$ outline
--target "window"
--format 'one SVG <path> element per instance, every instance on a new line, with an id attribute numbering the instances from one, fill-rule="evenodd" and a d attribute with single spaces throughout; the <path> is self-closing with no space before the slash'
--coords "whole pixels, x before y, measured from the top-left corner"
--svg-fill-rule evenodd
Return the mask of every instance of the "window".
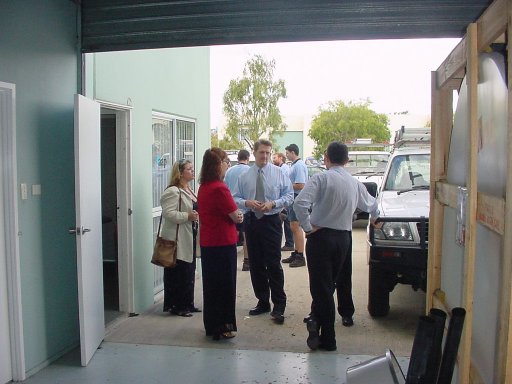
<path id="1" fill-rule="evenodd" d="M 153 131 L 152 167 L 153 177 L 153 192 L 152 190 L 154 216 L 160 216 L 160 198 L 163 192 L 169 183 L 173 164 L 176 160 L 184 158 L 194 162 L 195 148 L 195 121 L 190 119 L 180 118 L 165 114 L 155 113 L 153 117 L 152 127 Z M 192 185 L 193 189 L 196 186 Z"/>
<path id="2" fill-rule="evenodd" d="M 184 158 L 194 162 L 195 148 L 195 121 L 191 119 L 183 118 L 161 113 L 154 112 L 152 122 L 153 139 L 152 150 L 152 193 L 153 207 L 152 211 L 153 219 L 153 237 L 155 240 L 161 213 L 160 199 L 163 192 L 169 183 L 173 164 L 176 160 Z M 155 267 L 154 292 L 155 294 L 163 289 L 162 268 Z M 195 185 L 190 185 L 194 189 Z"/>

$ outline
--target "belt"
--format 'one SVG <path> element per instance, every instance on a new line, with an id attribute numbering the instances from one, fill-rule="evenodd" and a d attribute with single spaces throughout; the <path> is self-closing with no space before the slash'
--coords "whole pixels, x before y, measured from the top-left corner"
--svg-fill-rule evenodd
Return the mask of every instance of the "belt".
<path id="1" fill-rule="evenodd" d="M 348 233 L 352 231 L 347 230 L 342 230 L 325 227 L 321 227 L 323 228 L 319 228 L 316 232 L 323 231 L 327 232 L 342 233 Z"/>
<path id="2" fill-rule="evenodd" d="M 256 216 L 254 212 L 252 211 L 248 211 L 250 212 L 245 213 L 245 215 L 249 215 L 249 216 L 257 218 L 256 217 Z M 280 214 L 278 213 L 274 214 L 272 214 L 270 215 L 264 214 L 262 218 L 264 217 L 268 217 L 268 218 L 277 216 Z"/>

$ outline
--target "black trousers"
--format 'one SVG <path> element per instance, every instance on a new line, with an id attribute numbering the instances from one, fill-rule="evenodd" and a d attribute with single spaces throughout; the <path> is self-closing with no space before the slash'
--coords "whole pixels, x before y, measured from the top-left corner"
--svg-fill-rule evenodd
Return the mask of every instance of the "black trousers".
<path id="1" fill-rule="evenodd" d="M 164 268 L 163 280 L 164 286 L 164 296 L 163 311 L 169 311 L 170 309 L 183 310 L 190 310 L 191 299 L 194 295 L 194 281 L 191 279 L 192 271 L 196 269 L 194 263 L 188 263 L 178 259 L 175 268 Z"/>
<path id="2" fill-rule="evenodd" d="M 165 312 L 171 309 L 182 310 L 189 310 L 195 306 L 194 301 L 195 282 L 196 262 L 196 243 L 197 229 L 193 229 L 193 259 L 192 263 L 189 263 L 179 260 L 174 268 L 164 268 L 163 280 L 164 286 L 164 296 L 163 311 Z"/>
<path id="3" fill-rule="evenodd" d="M 281 263 L 281 257 L 282 223 L 278 214 L 272 215 L 264 215 L 261 219 L 257 219 L 253 213 L 249 213 L 244 216 L 245 230 L 250 268 L 250 273 L 253 289 L 259 305 L 266 307 L 270 305 L 270 298 L 274 305 L 274 309 L 283 312 L 286 306 L 286 295 L 284 291 L 284 274 Z"/>
<path id="4" fill-rule="evenodd" d="M 293 232 L 291 231 L 290 222 L 287 215 L 287 217 L 283 220 L 283 225 L 285 240 L 285 246 L 293 247 L 294 245 Z"/>
<path id="5" fill-rule="evenodd" d="M 324 228 L 312 234 L 308 235 L 306 245 L 307 263 L 312 301 L 312 313 L 318 322 L 320 329 L 320 339 L 321 343 L 327 346 L 332 346 L 336 344 L 334 325 L 335 321 L 335 312 L 334 293 L 341 271 L 346 259 L 350 256 L 351 250 L 351 232 Z M 346 293 L 346 287 L 342 292 Z"/>
<path id="6" fill-rule="evenodd" d="M 338 306 L 337 309 L 340 316 L 345 317 L 353 317 L 355 310 L 352 294 L 352 232 L 348 232 L 350 236 L 350 243 L 345 260 L 342 265 L 336 281 L 336 289 Z"/>
<path id="7" fill-rule="evenodd" d="M 236 244 L 227 246 L 201 247 L 201 261 L 203 285 L 203 321 L 205 329 L 207 335 L 214 335 L 220 333 L 237 330 L 235 312 L 236 290 L 237 258 L 237 253 Z"/>

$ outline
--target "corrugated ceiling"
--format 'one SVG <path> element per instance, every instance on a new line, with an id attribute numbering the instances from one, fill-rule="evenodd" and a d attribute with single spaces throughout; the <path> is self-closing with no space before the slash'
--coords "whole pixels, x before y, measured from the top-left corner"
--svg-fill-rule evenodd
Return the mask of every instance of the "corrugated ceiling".
<path id="1" fill-rule="evenodd" d="M 150 0 L 82 0 L 82 51 L 89 52 L 154 48 L 273 42 L 413 38 L 463 37 L 468 24 L 477 20 L 492 0 L 451 0 L 439 1 L 403 0 L 375 0 L 371 1 L 343 0 L 338 1 L 318 0 L 178 0 L 171 1 Z"/>

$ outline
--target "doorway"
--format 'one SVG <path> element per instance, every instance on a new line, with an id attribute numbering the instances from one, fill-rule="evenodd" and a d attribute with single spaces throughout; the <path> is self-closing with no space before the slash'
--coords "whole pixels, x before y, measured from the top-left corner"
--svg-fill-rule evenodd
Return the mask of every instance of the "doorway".
<path id="1" fill-rule="evenodd" d="M 12 380 L 25 380 L 25 367 L 22 322 L 19 249 L 18 230 L 16 144 L 15 136 L 16 132 L 15 111 L 15 85 L 6 83 L 0 82 L 0 384 L 6 383 Z"/>
<path id="2" fill-rule="evenodd" d="M 131 199 L 130 126 L 130 110 L 103 103 L 101 103 L 101 175 L 102 233 L 103 273 L 105 324 L 106 328 L 117 319 L 133 312 L 133 295 L 131 225 Z"/>

